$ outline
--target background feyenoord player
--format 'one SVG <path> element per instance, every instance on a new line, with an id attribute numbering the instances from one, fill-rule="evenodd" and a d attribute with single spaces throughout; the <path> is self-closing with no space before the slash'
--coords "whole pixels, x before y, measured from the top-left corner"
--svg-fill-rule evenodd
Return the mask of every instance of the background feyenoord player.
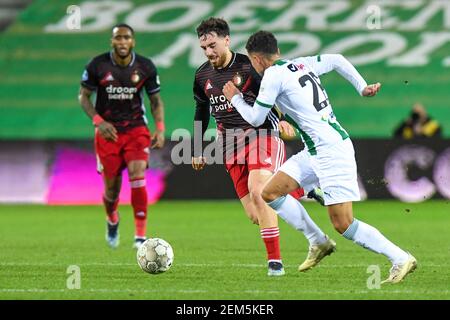
<path id="1" fill-rule="evenodd" d="M 105 188 L 103 199 L 107 215 L 107 233 L 106 237 L 109 245 L 114 248 L 119 245 L 118 224 L 119 226 L 118 203 L 121 186 L 123 169 L 127 168 L 131 187 L 131 203 L 134 211 L 135 227 L 135 236 L 134 247 L 137 248 L 146 239 L 147 209 L 147 197 L 145 175 L 145 170 L 148 164 L 150 143 L 152 148 L 161 148 L 164 144 L 164 128 L 163 105 L 160 95 L 160 84 L 156 69 L 152 61 L 137 54 L 133 51 L 135 45 L 134 32 L 132 28 L 125 24 L 119 24 L 112 28 L 111 46 L 113 50 L 95 57 L 86 67 L 82 77 L 79 99 L 82 108 L 91 119 L 96 128 L 95 133 L 95 147 L 103 177 Z M 156 124 L 156 130 L 151 138 L 147 125 L 142 90 L 146 92 L 150 99 L 151 111 Z M 90 99 L 92 92 L 96 92 L 95 108 Z"/>
<path id="2" fill-rule="evenodd" d="M 224 158 L 226 169 L 234 183 L 235 189 L 248 216 L 253 223 L 259 224 L 261 235 L 266 247 L 268 259 L 268 276 L 278 276 L 284 274 L 279 245 L 279 233 L 277 217 L 274 211 L 268 207 L 261 197 L 262 188 L 276 170 L 285 160 L 284 142 L 278 137 L 279 120 L 274 110 L 271 111 L 265 121 L 260 127 L 256 128 L 244 120 L 231 104 L 227 103 L 226 99 L 222 92 L 222 87 L 226 82 L 231 80 L 240 88 L 247 103 L 254 103 L 260 84 L 260 77 L 253 68 L 247 56 L 232 52 L 229 47 L 230 43 L 229 28 L 227 22 L 218 18 L 209 18 L 201 23 L 196 30 L 201 46 L 208 60 L 196 71 L 193 90 L 196 104 L 195 121 L 202 121 L 202 137 L 208 126 L 210 112 L 216 120 L 218 132 L 218 140 L 223 139 Z M 307 217 L 304 221 L 286 221 L 298 230 L 304 232 L 311 244 L 315 244 L 310 234 L 325 236 L 304 211 Z M 258 135 L 258 139 L 252 139 L 242 148 L 237 148 L 242 143 L 227 139 L 230 134 L 238 136 L 237 140 L 245 140 L 245 136 L 236 134 L 236 130 L 255 131 L 259 133 L 261 128 L 268 135 Z M 195 147 L 192 162 L 194 170 L 202 170 L 205 165 L 205 159 L 200 152 L 196 153 Z M 307 257 L 308 269 L 318 263 L 323 256 Z M 194 140 L 196 141 L 201 132 L 194 132 Z M 227 157 L 229 150 L 234 151 L 231 159 Z M 285 123 L 285 130 L 289 130 L 290 125 Z M 240 162 L 241 157 L 245 158 L 245 163 Z"/>

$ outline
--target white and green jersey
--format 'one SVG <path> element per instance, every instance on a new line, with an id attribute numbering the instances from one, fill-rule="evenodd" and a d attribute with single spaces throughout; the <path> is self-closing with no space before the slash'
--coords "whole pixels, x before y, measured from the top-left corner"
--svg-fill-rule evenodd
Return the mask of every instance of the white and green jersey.
<path id="1" fill-rule="evenodd" d="M 278 60 L 272 66 L 265 70 L 258 96 L 253 108 L 247 105 L 240 95 L 235 95 L 231 102 L 241 114 L 245 120 L 255 126 L 263 121 L 275 103 L 285 116 L 299 131 L 303 140 L 311 155 L 317 154 L 317 149 L 347 139 L 348 134 L 337 121 L 326 92 L 320 82 L 319 75 L 335 70 L 352 83 L 360 94 L 367 85 L 365 81 L 352 65 L 341 54 L 329 54 L 311 57 L 302 57 L 292 60 Z"/>

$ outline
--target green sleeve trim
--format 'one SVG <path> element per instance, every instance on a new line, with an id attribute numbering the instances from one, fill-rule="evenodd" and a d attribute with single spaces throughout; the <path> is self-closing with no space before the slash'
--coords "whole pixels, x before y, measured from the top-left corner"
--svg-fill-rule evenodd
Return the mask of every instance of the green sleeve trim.
<path id="1" fill-rule="evenodd" d="M 259 104 L 259 105 L 264 107 L 269 108 L 271 109 L 273 106 L 274 105 L 264 103 L 257 100 L 256 99 L 256 103 Z"/>

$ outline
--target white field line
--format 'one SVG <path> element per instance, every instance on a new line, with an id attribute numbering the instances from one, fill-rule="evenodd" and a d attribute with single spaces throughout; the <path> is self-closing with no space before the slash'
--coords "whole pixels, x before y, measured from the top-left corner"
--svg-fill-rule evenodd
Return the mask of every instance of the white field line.
<path id="1" fill-rule="evenodd" d="M 136 266 L 137 263 L 108 262 L 76 263 L 78 262 L 64 263 L 60 263 L 46 262 L 42 263 L 22 262 L 0 262 L 0 267 L 15 266 L 59 266 L 66 267 L 70 265 L 85 266 Z M 176 266 L 187 267 L 231 267 L 254 268 L 260 268 L 267 266 L 264 264 L 237 264 L 233 263 L 229 264 L 225 263 L 175 263 Z M 370 264 L 350 264 L 336 265 L 322 264 L 317 267 L 324 268 L 367 268 Z M 419 263 L 419 267 L 430 267 L 443 268 L 450 267 L 450 264 Z M 296 267 L 299 265 L 286 265 L 285 263 L 284 267 Z M 389 266 L 387 262 L 385 266 Z"/>
<path id="2" fill-rule="evenodd" d="M 450 294 L 450 290 L 394 290 L 390 291 L 376 290 L 351 290 L 353 291 L 345 290 L 237 290 L 233 291 L 225 291 L 220 294 L 237 294 L 241 293 L 250 294 L 280 294 L 285 295 L 286 293 L 303 294 L 352 294 L 350 295 L 360 294 L 379 293 L 384 295 L 395 294 L 418 294 L 422 295 L 435 294 Z M 85 294 L 106 293 L 183 293 L 187 294 L 198 293 L 206 293 L 215 294 L 218 292 L 214 290 L 189 290 L 177 289 L 173 290 L 161 289 L 119 289 L 76 289 L 49 289 L 31 288 L 27 289 L 11 288 L 0 289 L 0 293 L 81 293 Z"/>
<path id="3" fill-rule="evenodd" d="M 185 290 L 181 289 L 171 290 L 159 290 L 153 289 L 155 290 L 143 289 L 46 289 L 32 288 L 26 289 L 8 288 L 0 289 L 0 292 L 11 293 L 53 293 L 51 292 L 60 293 L 78 292 L 89 293 L 152 293 L 165 292 L 172 293 L 170 292 L 179 293 L 206 293 L 210 291 L 206 290 Z"/>

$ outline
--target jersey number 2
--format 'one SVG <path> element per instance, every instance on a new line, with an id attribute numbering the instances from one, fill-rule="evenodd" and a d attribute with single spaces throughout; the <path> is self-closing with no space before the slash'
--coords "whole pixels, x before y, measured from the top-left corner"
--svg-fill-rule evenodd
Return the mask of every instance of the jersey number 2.
<path id="1" fill-rule="evenodd" d="M 316 110 L 319 111 L 327 107 L 328 105 L 328 98 L 323 88 L 320 83 L 316 80 L 317 76 L 314 73 L 310 72 L 309 74 L 303 75 L 303 76 L 299 78 L 299 82 L 301 86 L 301 87 L 305 87 L 307 82 L 310 82 L 312 86 L 313 92 L 313 104 Z M 325 97 L 325 99 L 321 101 L 319 101 L 319 88 L 322 93 L 323 97 Z"/>

